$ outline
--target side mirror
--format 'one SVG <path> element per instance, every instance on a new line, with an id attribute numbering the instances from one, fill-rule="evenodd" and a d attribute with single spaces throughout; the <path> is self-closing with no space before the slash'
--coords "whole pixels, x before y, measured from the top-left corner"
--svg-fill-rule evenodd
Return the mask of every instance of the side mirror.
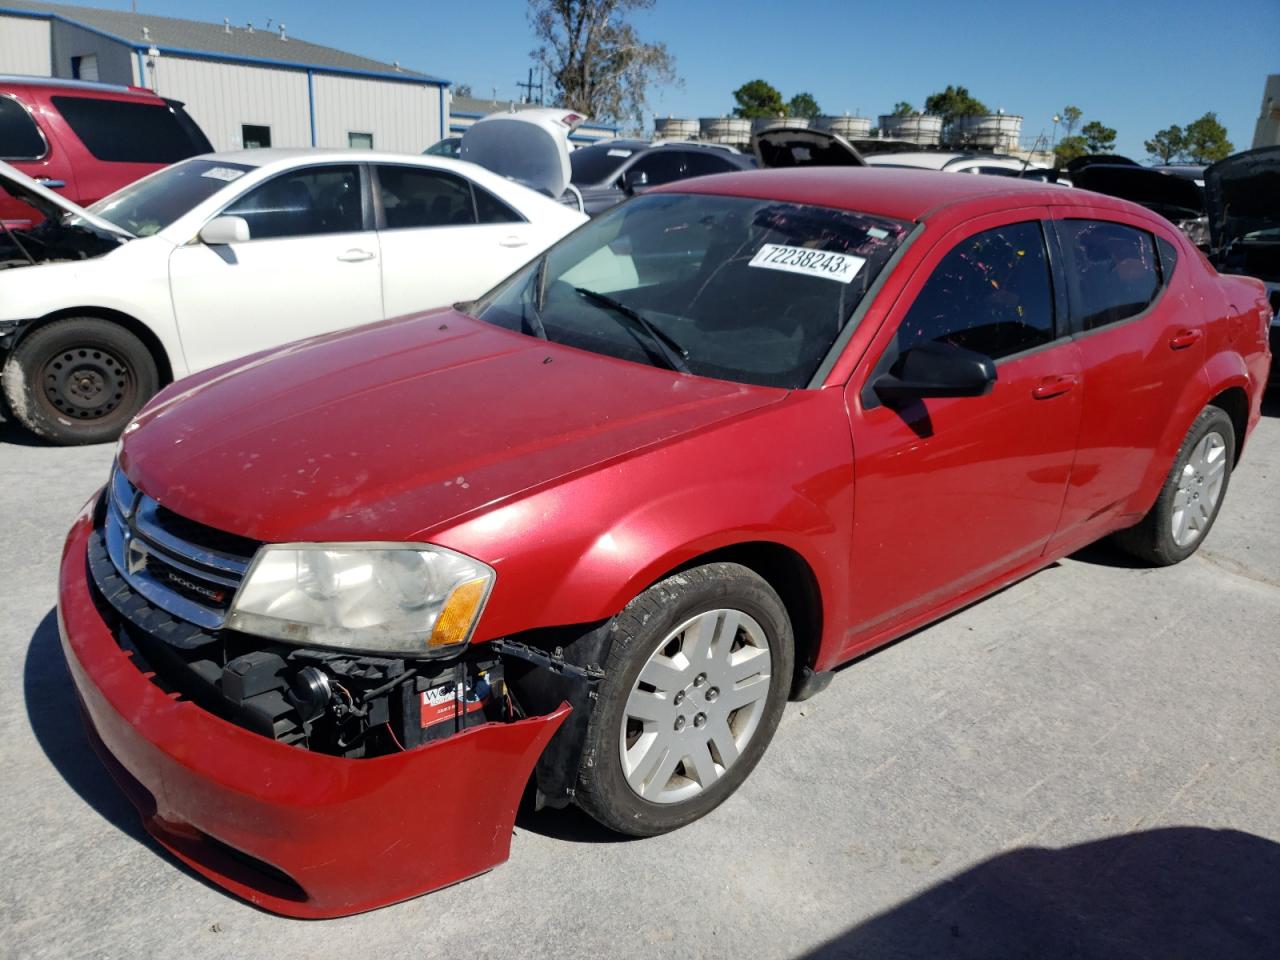
<path id="1" fill-rule="evenodd" d="M 643 171 L 632 170 L 623 176 L 623 189 L 626 194 L 633 195 L 640 190 L 644 189 L 648 184 L 648 179 L 647 174 Z"/>
<path id="2" fill-rule="evenodd" d="M 223 245 L 242 242 L 250 240 L 250 230 L 247 222 L 243 217 L 229 216 L 219 216 L 210 221 L 200 230 L 198 235 L 200 240 L 207 245 Z"/>
<path id="3" fill-rule="evenodd" d="M 880 399 L 920 399 L 934 397 L 973 397 L 987 395 L 998 379 L 995 363 L 990 357 L 964 348 L 932 341 L 925 341 L 913 346 L 900 356 L 889 372 L 880 375 L 870 385 Z"/>

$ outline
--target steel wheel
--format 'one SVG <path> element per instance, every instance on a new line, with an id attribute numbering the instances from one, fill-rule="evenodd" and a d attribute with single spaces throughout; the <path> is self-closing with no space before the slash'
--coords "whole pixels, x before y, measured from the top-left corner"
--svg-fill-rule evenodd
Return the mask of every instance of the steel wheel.
<path id="1" fill-rule="evenodd" d="M 1205 434 L 1193 449 L 1177 479 L 1177 491 L 1174 497 L 1171 524 L 1172 539 L 1180 547 L 1187 547 L 1201 537 L 1211 522 L 1223 490 L 1228 454 L 1227 442 L 1219 432 L 1212 431 Z"/>
<path id="2" fill-rule="evenodd" d="M 95 420 L 108 416 L 124 403 L 131 402 L 134 388 L 127 364 L 111 351 L 102 348 L 86 347 L 62 351 L 48 358 L 42 368 L 40 380 L 46 402 L 61 415 L 80 420 Z"/>
<path id="3" fill-rule="evenodd" d="M 736 609 L 715 609 L 697 615 L 670 631 L 645 664 L 626 701 L 619 738 L 620 759 L 626 782 L 638 796 L 653 803 L 669 804 L 687 801 L 713 785 L 738 759 L 757 730 L 768 699 L 773 658 L 766 632 L 754 618 Z"/>

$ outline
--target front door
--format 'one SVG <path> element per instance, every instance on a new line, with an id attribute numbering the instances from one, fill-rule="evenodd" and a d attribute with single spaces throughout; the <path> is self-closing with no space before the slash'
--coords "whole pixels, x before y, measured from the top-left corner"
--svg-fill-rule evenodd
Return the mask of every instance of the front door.
<path id="1" fill-rule="evenodd" d="M 1057 525 L 1074 456 L 1081 409 L 1080 365 L 1053 282 L 1039 208 L 983 218 L 942 237 L 908 283 L 847 390 L 855 459 L 855 507 L 851 557 L 853 626 L 844 639 L 847 656 L 923 619 L 1039 557 Z M 913 345 L 926 341 L 948 342 L 994 358 L 999 379 L 990 394 L 980 397 L 881 402 L 865 384 Z"/>
<path id="2" fill-rule="evenodd" d="M 379 320 L 383 317 L 380 265 L 376 232 L 366 227 L 359 167 L 355 163 L 293 169 L 255 186 L 222 211 L 222 215 L 243 217 L 250 227 L 249 241 L 213 246 L 197 241 L 175 249 L 170 257 L 170 282 L 176 315 L 189 368 L 195 371 L 259 350 L 314 335 Z"/>

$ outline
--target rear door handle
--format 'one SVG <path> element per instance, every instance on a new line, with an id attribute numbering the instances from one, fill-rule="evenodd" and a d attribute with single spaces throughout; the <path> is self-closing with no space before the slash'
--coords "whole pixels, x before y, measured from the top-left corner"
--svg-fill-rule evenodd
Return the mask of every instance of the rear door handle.
<path id="1" fill-rule="evenodd" d="M 375 253 L 357 248 L 353 248 L 337 256 L 338 260 L 344 262 L 357 262 L 366 261 L 374 258 Z"/>
<path id="2" fill-rule="evenodd" d="M 500 246 L 508 248 L 516 248 L 526 246 L 529 240 L 513 235 L 505 238 L 498 242 Z"/>
<path id="3" fill-rule="evenodd" d="M 63 189 L 66 185 L 64 180 L 44 177 L 35 178 L 37 183 L 49 189 Z"/>
<path id="4" fill-rule="evenodd" d="M 1048 399 L 1068 393 L 1079 383 L 1079 378 L 1074 375 L 1055 375 L 1042 378 L 1039 384 L 1033 389 L 1032 394 L 1035 399 Z"/>
<path id="5" fill-rule="evenodd" d="M 1181 331 L 1169 340 L 1169 347 L 1174 350 L 1179 350 L 1187 348 L 1198 342 L 1203 337 L 1203 330 L 1198 328 L 1194 328 Z"/>

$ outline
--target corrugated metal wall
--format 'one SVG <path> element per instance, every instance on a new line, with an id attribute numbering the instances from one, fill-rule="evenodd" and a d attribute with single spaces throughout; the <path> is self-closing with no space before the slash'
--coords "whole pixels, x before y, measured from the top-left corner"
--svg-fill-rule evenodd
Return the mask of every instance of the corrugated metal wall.
<path id="1" fill-rule="evenodd" d="M 417 154 L 441 138 L 441 92 L 439 87 L 318 74 L 314 78 L 317 146 L 347 148 L 349 133 L 372 133 L 374 149 Z"/>
<path id="2" fill-rule="evenodd" d="M 22 17 L 0 16 L 0 74 L 17 74 L 41 76 L 50 76 L 52 71 L 50 25 L 48 21 Z"/>
<path id="3" fill-rule="evenodd" d="M 52 22 L 52 76 L 67 78 L 73 78 L 72 57 L 90 55 L 97 57 L 98 78 L 101 82 L 127 85 L 135 83 L 135 58 L 128 46 L 68 23 Z"/>
<path id="4" fill-rule="evenodd" d="M 207 135 L 216 150 L 240 149 L 243 124 L 270 126 L 272 147 L 307 147 L 311 145 L 306 72 L 262 68 L 161 55 L 146 82 L 162 95 L 184 101 L 187 109 Z"/>

